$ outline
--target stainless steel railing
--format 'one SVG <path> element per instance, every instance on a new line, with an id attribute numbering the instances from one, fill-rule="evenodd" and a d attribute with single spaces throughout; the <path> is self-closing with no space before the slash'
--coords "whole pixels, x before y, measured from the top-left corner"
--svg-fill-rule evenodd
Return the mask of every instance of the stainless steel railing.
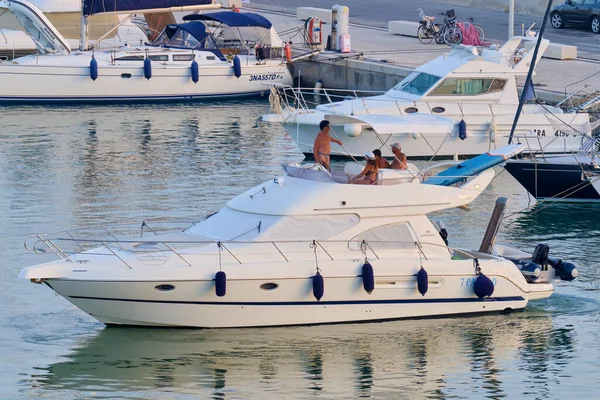
<path id="1" fill-rule="evenodd" d="M 336 106 L 336 102 L 347 100 L 359 101 L 366 114 L 371 114 L 372 110 L 369 107 L 369 103 L 394 104 L 400 116 L 411 114 L 412 112 L 405 110 L 412 107 L 416 108 L 426 106 L 429 114 L 436 114 L 433 110 L 436 106 L 432 106 L 429 102 L 422 102 L 402 100 L 394 100 L 390 98 L 382 99 L 377 99 L 373 96 L 384 94 L 388 91 L 378 91 L 338 89 L 295 87 L 278 83 L 272 83 L 268 85 L 271 91 L 271 103 L 273 106 L 273 101 L 272 96 L 278 96 L 277 102 L 283 106 L 275 113 L 282 114 L 285 112 L 292 112 L 295 114 L 307 114 L 312 113 L 316 106 L 327 104 L 331 107 L 333 113 L 338 113 Z M 458 106 L 461 118 L 465 119 L 464 103 L 449 102 Z M 490 115 L 494 115 L 492 104 L 488 104 Z M 412 106 L 408 107 L 406 106 L 412 102 Z"/>
<path id="2" fill-rule="evenodd" d="M 115 257 L 131 270 L 135 267 L 123 257 L 123 251 L 133 254 L 141 261 L 148 260 L 154 262 L 158 259 L 167 260 L 170 253 L 190 267 L 195 263 L 191 260 L 196 257 L 212 257 L 226 253 L 230 257 L 229 262 L 241 265 L 259 256 L 268 256 L 279 255 L 284 262 L 309 260 L 317 256 L 334 261 L 342 258 L 337 255 L 344 252 L 343 259 L 357 259 L 356 251 L 361 253 L 360 257 L 380 259 L 378 252 L 382 245 L 394 250 L 414 251 L 427 260 L 425 248 L 429 246 L 448 248 L 435 243 L 415 241 L 375 241 L 353 240 L 302 240 L 232 241 L 204 240 L 160 239 L 160 233 L 170 233 L 163 229 L 153 229 L 150 238 L 143 240 L 143 238 L 119 239 L 116 231 L 123 232 L 121 228 L 128 224 L 116 224 L 117 230 L 105 225 L 74 229 L 46 234 L 33 235 L 25 240 L 25 248 L 38 254 L 52 253 L 63 260 L 74 262 L 73 255 L 85 252 L 86 257 L 103 256 Z M 95 236 L 83 237 L 82 232 L 89 232 L 91 228 L 98 230 L 104 237 Z M 205 251 L 191 252 L 189 250 L 204 247 Z M 262 245 L 266 250 L 259 249 Z M 151 240 L 155 237 L 160 240 Z M 153 224 L 153 228 L 159 226 Z"/>

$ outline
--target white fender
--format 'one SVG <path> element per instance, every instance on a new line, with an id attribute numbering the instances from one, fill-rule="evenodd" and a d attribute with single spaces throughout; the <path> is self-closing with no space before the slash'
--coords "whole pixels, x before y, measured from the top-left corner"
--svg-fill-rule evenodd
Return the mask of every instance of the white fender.
<path id="1" fill-rule="evenodd" d="M 362 131 L 362 125 L 360 124 L 345 124 L 344 127 L 344 132 L 347 136 L 352 137 L 356 137 L 360 135 Z"/>
<path id="2" fill-rule="evenodd" d="M 491 123 L 490 124 L 490 128 L 489 139 L 491 143 L 495 143 L 496 139 L 497 125 L 495 119 L 492 119 Z"/>

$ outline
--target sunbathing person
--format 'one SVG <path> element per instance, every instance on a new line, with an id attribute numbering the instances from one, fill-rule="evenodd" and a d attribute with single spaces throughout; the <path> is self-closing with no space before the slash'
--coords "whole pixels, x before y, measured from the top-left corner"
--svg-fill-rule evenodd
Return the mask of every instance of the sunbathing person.
<path id="1" fill-rule="evenodd" d="M 378 166 L 374 155 L 371 151 L 370 153 L 365 154 L 366 164 L 362 172 L 351 180 L 351 183 L 358 184 L 373 184 L 377 182 Z"/>

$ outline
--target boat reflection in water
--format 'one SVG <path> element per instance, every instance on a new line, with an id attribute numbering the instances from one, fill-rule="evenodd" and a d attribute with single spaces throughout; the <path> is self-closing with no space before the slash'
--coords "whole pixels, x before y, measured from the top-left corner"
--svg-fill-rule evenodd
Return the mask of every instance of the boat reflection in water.
<path id="1" fill-rule="evenodd" d="M 534 310 L 508 316 L 489 316 L 474 318 L 402 321 L 377 324 L 335 325 L 291 328 L 204 330 L 126 328 L 106 328 L 87 340 L 62 361 L 36 370 L 45 372 L 30 379 L 36 395 L 48 395 L 56 389 L 64 396 L 71 390 L 83 396 L 92 394 L 121 397 L 151 396 L 171 390 L 180 395 L 193 395 L 197 398 L 299 398 L 316 395 L 316 391 L 333 398 L 347 398 L 392 396 L 396 398 L 444 398 L 451 394 L 499 398 L 535 391 L 537 398 L 545 398 L 557 383 L 556 375 L 569 379 L 568 366 L 574 339 L 574 326 L 558 328 L 548 312 L 538 313 Z"/>

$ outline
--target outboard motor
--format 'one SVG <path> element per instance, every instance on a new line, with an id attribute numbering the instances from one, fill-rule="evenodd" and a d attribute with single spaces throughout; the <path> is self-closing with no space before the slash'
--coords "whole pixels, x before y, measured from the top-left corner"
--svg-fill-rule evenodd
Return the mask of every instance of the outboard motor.
<path id="1" fill-rule="evenodd" d="M 532 261 L 537 264 L 543 266 L 547 263 L 548 259 L 549 250 L 549 246 L 544 244 L 538 244 L 535 248 L 533 253 L 532 256 Z"/>
<path id="2" fill-rule="evenodd" d="M 571 281 L 577 277 L 579 273 L 577 267 L 574 263 L 566 262 L 560 259 L 553 259 L 549 257 L 549 246 L 542 244 L 538 244 L 534 250 L 532 257 L 532 263 L 540 265 L 542 271 L 547 271 L 550 265 L 554 270 L 555 275 L 562 280 Z M 521 267 L 519 267 L 524 275 L 526 275 Z"/>

